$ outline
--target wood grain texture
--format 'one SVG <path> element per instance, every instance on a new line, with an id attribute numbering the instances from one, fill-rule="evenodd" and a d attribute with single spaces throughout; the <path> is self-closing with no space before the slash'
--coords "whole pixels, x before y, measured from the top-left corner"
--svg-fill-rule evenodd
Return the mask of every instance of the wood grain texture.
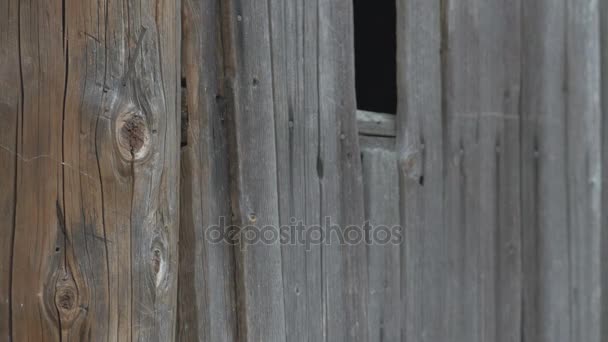
<path id="1" fill-rule="evenodd" d="M 519 106 L 520 44 L 520 7 L 518 1 L 471 1 L 447 2 L 445 30 L 446 49 L 444 69 L 445 132 L 446 212 L 445 226 L 448 231 L 450 265 L 449 269 L 448 314 L 451 318 L 448 327 L 454 341 L 516 341 L 521 338 L 520 327 L 521 274 L 520 243 L 521 226 L 519 176 Z"/>
<path id="2" fill-rule="evenodd" d="M 608 231 L 604 228 L 608 226 L 608 48 L 608 2 L 600 1 L 600 39 L 601 93 L 602 117 L 601 115 L 602 134 L 602 196 L 601 200 L 602 204 L 601 210 L 602 214 L 601 223 L 602 265 L 601 273 L 602 277 L 602 301 L 601 305 L 602 309 L 601 316 L 601 339 L 604 340 L 608 339 L 608 296 L 606 292 L 608 288 L 608 264 L 603 261 L 608 259 Z"/>
<path id="3" fill-rule="evenodd" d="M 318 64 L 319 86 L 319 127 L 320 143 L 318 167 L 321 178 L 321 218 L 329 217 L 338 224 L 344 233 L 350 225 L 361 226 L 364 220 L 363 192 L 360 155 L 356 119 L 356 107 L 354 83 L 353 28 L 353 3 L 347 0 L 319 0 L 318 8 L 319 38 Z M 368 292 L 367 253 L 365 244 L 336 243 L 335 239 L 329 244 L 324 246 L 322 260 L 326 328 L 326 341 L 365 341 L 368 337 L 366 304 Z"/>
<path id="4" fill-rule="evenodd" d="M 599 1 L 575 1 L 569 0 L 567 6 L 566 63 L 567 80 L 566 87 L 568 93 L 565 104 L 567 129 L 566 136 L 568 146 L 565 155 L 567 166 L 567 192 L 569 237 L 570 289 L 570 309 L 572 313 L 571 334 L 570 340 L 589 341 L 601 341 L 601 244 L 601 197 L 602 193 L 601 182 L 602 173 L 601 168 L 601 90 Z"/>
<path id="5" fill-rule="evenodd" d="M 318 3 L 314 1 L 280 1 L 274 0 L 269 2 L 270 8 L 274 113 L 277 155 L 277 177 L 279 197 L 280 222 L 283 227 L 294 226 L 290 229 L 292 239 L 298 224 L 309 226 L 318 226 L 322 225 L 321 210 L 321 182 L 323 174 L 319 172 L 320 129 L 319 124 L 319 99 L 318 32 Z M 282 246 L 282 270 L 285 311 L 285 341 L 323 341 L 325 336 L 323 259 L 322 246 L 317 244 L 298 243 L 294 238 Z"/>
<path id="6" fill-rule="evenodd" d="M 362 166 L 366 220 L 371 227 L 368 247 L 368 256 L 369 291 L 367 308 L 368 322 L 368 341 L 401 341 L 401 328 L 403 307 L 400 301 L 395 299 L 400 297 L 401 287 L 401 244 L 403 240 L 403 230 L 395 231 L 395 227 L 399 226 L 399 188 L 395 186 L 398 182 L 398 173 L 396 153 L 394 151 L 394 139 L 373 137 L 370 142 L 361 141 L 362 159 Z"/>
<path id="7" fill-rule="evenodd" d="M 349 224 L 363 224 L 363 201 L 355 115 L 352 43 L 352 5 L 347 1 L 318 2 L 286 1 L 270 1 L 270 21 L 273 81 L 273 102 L 277 155 L 280 221 L 283 226 L 301 223 L 309 227 L 324 225 L 326 216 L 343 229 Z M 362 301 L 366 293 L 365 246 L 343 246 L 335 239 L 329 245 L 300 243 L 283 245 L 282 250 L 286 335 L 287 341 L 325 340 L 365 340 L 365 302 Z"/>
<path id="8" fill-rule="evenodd" d="M 184 109 L 186 119 L 183 124 L 180 198 L 180 244 L 178 341 L 236 341 L 237 333 L 235 291 L 235 276 L 234 250 L 230 244 L 211 241 L 207 230 L 223 221 L 226 227 L 231 224 L 229 164 L 227 142 L 226 112 L 228 108 L 226 103 L 222 41 L 221 2 L 213 0 L 184 0 L 182 4 L 182 67 L 186 89 Z"/>
<path id="9" fill-rule="evenodd" d="M 398 0 L 397 5 L 397 73 L 398 103 L 396 123 L 397 127 L 397 142 L 396 149 L 399 170 L 400 212 L 401 225 L 405 230 L 405 240 L 401 253 L 401 304 L 404 310 L 401 327 L 401 340 L 427 342 L 449 341 L 452 337 L 447 330 L 449 318 L 447 311 L 447 298 L 449 262 L 447 253 L 449 228 L 445 226 L 445 213 L 444 188 L 445 184 L 444 161 L 444 119 L 442 115 L 442 76 L 441 57 L 442 9 L 440 1 L 416 0 Z"/>
<path id="10" fill-rule="evenodd" d="M 522 125 L 522 163 L 523 189 L 527 189 L 521 206 L 528 209 L 524 212 L 524 260 L 529 260 L 530 266 L 526 268 L 525 327 L 525 338 L 540 341 L 600 341 L 600 243 L 601 239 L 600 218 L 600 107 L 600 83 L 598 1 L 571 1 L 559 2 L 543 1 L 536 3 L 524 3 L 524 17 L 525 47 L 522 98 L 522 115 L 527 125 Z"/>
<path id="11" fill-rule="evenodd" d="M 243 231 L 250 225 L 261 229 L 267 226 L 279 227 L 279 214 L 274 114 L 271 39 L 268 3 L 232 0 L 222 6 L 225 31 L 224 58 L 229 104 L 230 155 L 232 212 L 235 224 Z M 281 248 L 278 242 L 249 244 L 242 238 L 236 247 L 237 285 L 238 339 L 242 341 L 285 341 L 285 324 Z"/>
<path id="12" fill-rule="evenodd" d="M 17 153 L 19 125 L 23 106 L 20 73 L 19 29 L 19 8 L 17 0 L 5 1 L 6 9 L 0 22 L 0 72 L 0 212 L 0 341 L 7 342 L 11 341 L 12 327 L 12 298 L 13 244 L 15 217 L 17 174 L 17 165 L 19 158 Z"/>
<path id="13" fill-rule="evenodd" d="M 382 113 L 371 112 L 369 111 L 357 110 L 357 121 L 359 134 L 372 136 L 389 137 L 396 137 L 395 115 Z"/>
<path id="14" fill-rule="evenodd" d="M 14 222 L 3 230 L 3 245 L 13 246 L 9 263 L 11 286 L 2 288 L 2 298 L 10 298 L 9 330 L 2 328 L 2 339 L 18 341 L 119 340 L 166 341 L 174 340 L 177 284 L 178 185 L 179 127 L 177 88 L 179 80 L 179 8 L 175 2 L 161 1 L 153 4 L 77 1 L 20 1 L 10 3 L 3 51 L 16 70 L 9 86 L 3 73 L 1 94 L 15 93 L 21 104 L 8 103 L 1 125 L 16 146 L 2 150 L 4 159 L 9 152 L 17 163 L 14 220 L 2 217 L 3 223 Z M 14 231 L 11 244 L 6 241 L 4 231 Z M 15 122 L 9 113 L 18 109 Z M 2 178 L 11 175 L 3 169 Z M 7 268 L 4 257 L 2 271 Z"/>
<path id="15" fill-rule="evenodd" d="M 521 264 L 520 254 L 519 121 L 518 109 L 519 99 L 520 36 L 519 1 L 485 1 L 398 2 L 398 83 L 399 87 L 398 134 L 398 147 L 401 182 L 401 218 L 407 232 L 404 253 L 404 289 L 405 323 L 404 338 L 419 341 L 515 341 L 520 338 Z"/>

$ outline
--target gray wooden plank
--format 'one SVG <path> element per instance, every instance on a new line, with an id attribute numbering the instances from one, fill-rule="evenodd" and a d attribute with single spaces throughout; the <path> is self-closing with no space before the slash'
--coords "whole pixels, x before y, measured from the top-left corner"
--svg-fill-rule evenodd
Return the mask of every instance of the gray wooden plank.
<path id="1" fill-rule="evenodd" d="M 551 34 L 553 32 L 564 32 L 564 3 L 551 1 L 523 2 L 523 32 L 525 36 L 522 75 L 522 121 L 527 124 L 522 125 L 522 189 L 527 189 L 522 195 L 523 250 L 524 268 L 524 339 L 539 341 L 569 341 L 570 333 L 569 291 L 567 243 L 567 211 L 565 181 L 565 133 L 563 95 L 565 80 L 564 67 L 565 45 L 564 36 Z"/>
<path id="2" fill-rule="evenodd" d="M 280 222 L 278 201 L 277 168 L 273 93 L 272 60 L 269 8 L 269 3 L 234 0 L 222 4 L 225 33 L 223 37 L 229 113 L 231 186 L 231 204 L 235 223 L 242 229 L 250 224 L 260 228 L 267 226 L 278 227 Z M 285 318 L 281 258 L 281 249 L 278 242 L 250 244 L 241 239 L 236 252 L 237 270 L 237 297 L 238 337 L 239 341 L 285 341 Z"/>
<path id="3" fill-rule="evenodd" d="M 480 232 L 482 244 L 480 248 L 481 269 L 479 274 L 483 289 L 481 294 L 482 306 L 482 330 L 480 334 L 480 341 L 494 340 L 508 342 L 521 340 L 521 298 L 522 294 L 521 221 L 520 134 L 521 116 L 519 112 L 521 75 L 521 0 L 513 1 L 478 1 L 480 9 L 480 24 L 479 31 L 482 35 L 480 44 L 481 64 L 479 71 L 480 81 L 480 129 L 488 130 L 486 140 L 480 139 L 479 143 L 483 146 L 482 162 L 479 166 L 481 174 L 480 213 Z"/>
<path id="4" fill-rule="evenodd" d="M 565 109 L 566 139 L 567 205 L 569 261 L 571 328 L 570 340 L 597 342 L 601 341 L 601 214 L 601 176 L 601 90 L 599 2 L 591 0 L 576 1 L 568 0 L 567 5 L 566 62 L 565 67 L 567 78 L 566 85 Z"/>
<path id="5" fill-rule="evenodd" d="M 182 4 L 182 65 L 186 86 L 183 107 L 185 112 L 182 116 L 186 120 L 182 125 L 182 155 L 180 197 L 180 248 L 178 320 L 178 341 L 236 341 L 237 333 L 235 302 L 235 278 L 234 250 L 230 244 L 211 241 L 207 230 L 223 221 L 226 227 L 231 224 L 231 219 L 227 138 L 223 56 L 220 2 L 215 0 L 185 0 Z"/>
<path id="6" fill-rule="evenodd" d="M 377 136 L 396 137 L 395 119 L 395 115 L 359 110 L 357 110 L 357 122 L 359 134 L 366 135 Z"/>
<path id="7" fill-rule="evenodd" d="M 525 2 L 524 15 L 525 43 L 523 97 L 522 107 L 524 119 L 531 124 L 522 127 L 523 188 L 529 189 L 521 204 L 526 209 L 524 216 L 525 259 L 531 258 L 530 267 L 526 267 L 525 326 L 525 338 L 540 341 L 600 341 L 600 244 L 601 238 L 600 189 L 600 83 L 598 1 L 569 1 L 563 2 L 543 1 L 536 3 Z"/>
<path id="8" fill-rule="evenodd" d="M 401 272 L 401 304 L 404 309 L 401 328 L 401 341 L 449 341 L 453 337 L 448 334 L 447 325 L 450 318 L 446 311 L 449 261 L 447 253 L 448 243 L 446 236 L 449 230 L 444 224 L 444 162 L 443 158 L 444 138 L 442 111 L 441 25 L 442 7 L 440 1 L 417 0 L 399 0 L 397 4 L 397 83 L 398 89 L 397 138 L 396 152 L 398 156 L 401 224 L 405 230 L 405 242 L 402 247 Z"/>
<path id="9" fill-rule="evenodd" d="M 337 224 L 342 232 L 350 225 L 362 225 L 364 218 L 363 195 L 360 154 L 358 143 L 354 81 L 353 30 L 353 3 L 348 0 L 320 0 L 318 4 L 319 46 L 318 56 L 319 132 L 320 137 L 317 166 L 321 181 L 321 217 L 324 219 L 328 217 Z M 366 248 L 364 244 L 342 244 L 336 239 L 322 247 L 322 266 L 324 294 L 326 341 L 365 341 L 368 337 L 366 310 L 368 287 L 366 259 Z"/>
<path id="10" fill-rule="evenodd" d="M 395 299 L 400 297 L 401 267 L 400 263 L 402 237 L 403 230 L 396 231 L 395 227 L 399 226 L 399 197 L 397 160 L 394 150 L 380 147 L 382 143 L 374 143 L 367 145 L 361 143 L 362 157 L 362 163 L 366 220 L 369 224 L 371 229 L 369 235 L 368 254 L 369 293 L 367 306 L 368 314 L 368 341 L 401 341 L 401 332 L 402 306 L 400 301 Z M 385 138 L 373 138 L 377 140 L 388 140 Z"/>
<path id="11" fill-rule="evenodd" d="M 482 109 L 479 102 L 481 90 L 479 69 L 483 62 L 480 51 L 482 38 L 478 28 L 481 10 L 475 0 L 468 0 L 457 3 L 449 2 L 444 25 L 449 28 L 444 37 L 447 43 L 444 70 L 444 90 L 446 126 L 445 155 L 446 189 L 446 215 L 445 222 L 449 244 L 448 253 L 450 260 L 448 275 L 447 313 L 450 318 L 447 327 L 455 341 L 480 341 L 486 312 L 482 301 L 486 299 L 486 284 L 481 282 L 481 273 L 486 271 L 482 258 L 483 238 L 493 238 L 494 225 L 483 228 L 490 230 L 488 236 L 482 236 L 482 221 L 490 219 L 495 208 L 480 207 L 486 203 L 481 200 L 484 191 L 488 191 L 486 200 L 490 199 L 489 205 L 497 204 L 492 190 L 485 188 L 491 186 L 494 179 L 490 178 L 496 174 L 494 161 L 485 159 L 490 156 L 487 147 L 493 148 L 495 127 L 480 116 Z M 487 319 L 491 322 L 496 322 L 493 311 Z M 485 275 L 489 281 L 493 281 L 492 275 Z M 483 172 L 481 167 L 492 167 Z M 493 255 L 485 255 L 486 258 L 494 259 Z"/>
<path id="12" fill-rule="evenodd" d="M 604 294 L 608 286 L 608 263 L 604 262 L 608 259 L 608 230 L 604 228 L 608 226 L 608 48 L 608 9 L 608 2 L 604 1 L 600 1 L 600 50 L 601 80 L 602 82 L 601 87 L 602 91 L 601 95 L 602 107 L 602 185 L 602 207 L 601 211 L 603 215 L 601 219 L 602 235 L 601 241 L 602 257 L 602 268 L 601 272 L 602 276 L 602 319 L 600 323 L 602 328 L 601 335 L 602 340 L 608 339 L 608 295 Z"/>
<path id="13" fill-rule="evenodd" d="M 449 227 L 450 255 L 451 262 L 448 293 L 450 322 L 448 328 L 454 340 L 479 341 L 515 341 L 520 339 L 520 302 L 521 286 L 519 178 L 519 90 L 520 60 L 519 27 L 520 7 L 518 1 L 472 1 L 450 2 L 445 18 L 447 47 L 445 65 L 445 81 L 446 149 L 445 162 L 447 179 L 446 194 L 446 223 Z"/>
<path id="14" fill-rule="evenodd" d="M 317 165 L 319 146 L 319 115 L 318 64 L 317 56 L 318 48 L 318 22 L 317 3 L 310 1 L 284 1 L 272 0 L 270 4 L 270 10 L 272 49 L 273 91 L 277 155 L 280 220 L 282 227 L 301 223 L 307 226 L 320 225 L 320 176 L 317 170 Z M 319 244 L 308 245 L 304 243 L 287 243 L 282 245 L 282 272 L 284 289 L 286 336 L 286 341 L 324 341 L 324 330 L 322 269 L 321 248 Z"/>

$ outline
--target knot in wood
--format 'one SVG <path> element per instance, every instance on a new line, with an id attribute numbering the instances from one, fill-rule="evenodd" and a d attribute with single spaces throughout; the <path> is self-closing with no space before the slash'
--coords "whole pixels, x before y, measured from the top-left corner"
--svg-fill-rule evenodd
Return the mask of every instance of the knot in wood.
<path id="1" fill-rule="evenodd" d="M 73 290 L 68 288 L 66 289 L 61 289 L 57 292 L 56 297 L 56 303 L 59 309 L 62 309 L 68 311 L 72 309 L 75 305 L 74 305 L 76 301 L 76 296 Z"/>
<path id="2" fill-rule="evenodd" d="M 128 160 L 139 160 L 146 156 L 150 143 L 150 135 L 146 120 L 142 113 L 139 111 L 131 111 L 120 115 L 119 115 L 117 120 L 116 133 L 118 142 L 118 146 L 123 157 Z"/>
<path id="3" fill-rule="evenodd" d="M 54 298 L 55 304 L 62 326 L 70 326 L 78 316 L 80 312 L 79 307 L 79 294 L 74 280 L 70 272 L 62 271 L 55 286 L 55 294 Z"/>
<path id="4" fill-rule="evenodd" d="M 156 275 L 160 272 L 162 259 L 161 251 L 159 249 L 155 249 L 153 250 L 152 261 L 152 265 L 154 274 Z"/>
<path id="5" fill-rule="evenodd" d="M 150 253 L 150 257 L 149 261 L 150 265 L 152 278 L 154 279 L 155 286 L 160 290 L 168 288 L 168 272 L 167 267 L 169 266 L 167 260 L 166 261 L 167 255 L 166 244 L 163 237 L 159 236 L 154 239 L 151 246 Z"/>

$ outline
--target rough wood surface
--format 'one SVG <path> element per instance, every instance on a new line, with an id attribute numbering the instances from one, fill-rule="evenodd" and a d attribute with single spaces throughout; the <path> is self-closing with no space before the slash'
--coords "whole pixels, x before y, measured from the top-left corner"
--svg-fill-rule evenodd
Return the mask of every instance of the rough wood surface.
<path id="1" fill-rule="evenodd" d="M 270 1 L 270 10 L 272 48 L 273 94 L 275 114 L 275 125 L 278 167 L 277 172 L 278 180 L 280 219 L 281 225 L 297 227 L 298 223 L 309 226 L 322 224 L 321 211 L 321 184 L 323 173 L 319 169 L 319 151 L 321 147 L 319 119 L 319 106 L 320 100 L 318 66 L 318 3 L 313 1 Z M 286 341 L 323 341 L 326 334 L 325 323 L 323 260 L 322 246 L 318 244 L 310 245 L 294 242 L 282 245 L 282 271 L 285 307 Z"/>
<path id="2" fill-rule="evenodd" d="M 363 177 L 366 221 L 370 223 L 370 232 L 368 250 L 369 291 L 367 308 L 368 322 L 368 341 L 401 341 L 402 306 L 400 301 L 395 299 L 400 297 L 401 285 L 401 248 L 400 244 L 403 240 L 402 230 L 398 232 L 393 229 L 399 225 L 399 197 L 398 178 L 397 159 L 394 150 L 394 139 L 384 138 L 370 138 L 374 140 L 389 140 L 378 142 L 361 141 L 362 159 L 362 171 Z"/>
<path id="3" fill-rule="evenodd" d="M 602 204 L 601 211 L 602 215 L 601 220 L 601 235 L 602 253 L 601 257 L 602 263 L 601 275 L 602 275 L 601 320 L 600 324 L 602 328 L 601 334 L 602 340 L 608 338 L 608 296 L 606 292 L 608 288 L 608 263 L 604 262 L 608 257 L 608 230 L 604 228 L 608 226 L 608 47 L 608 2 L 600 1 L 600 42 L 601 88 L 602 114 L 601 118 L 602 126 L 602 196 L 601 200 Z"/>
<path id="4" fill-rule="evenodd" d="M 266 226 L 279 227 L 279 213 L 275 135 L 271 42 L 269 14 L 270 9 L 268 2 L 254 2 L 233 0 L 222 4 L 225 31 L 224 40 L 224 59 L 230 108 L 229 112 L 231 187 L 234 221 L 243 231 L 249 224 L 260 229 Z M 238 335 L 239 341 L 285 341 L 285 315 L 282 272 L 281 248 L 278 242 L 249 244 L 245 239 L 241 239 L 236 247 Z"/>
<path id="5" fill-rule="evenodd" d="M 453 339 L 460 341 L 516 341 L 521 337 L 520 328 L 521 275 L 520 242 L 521 228 L 519 170 L 519 140 L 520 32 L 520 1 L 487 1 L 469 0 L 456 2 L 449 1 L 445 12 L 444 101 L 445 130 L 444 163 L 446 178 L 445 197 L 446 201 L 445 226 L 448 232 L 450 266 L 448 272 L 449 277 L 448 300 L 449 330 Z"/>
<path id="6" fill-rule="evenodd" d="M 357 121 L 359 134 L 373 136 L 396 137 L 395 119 L 395 115 L 382 113 L 371 112 L 369 111 L 357 110 Z"/>
<path id="7" fill-rule="evenodd" d="M 182 5 L 182 66 L 185 90 L 183 107 L 181 177 L 179 297 L 178 330 L 177 341 L 236 341 L 237 331 L 235 304 L 235 277 L 234 250 L 230 244 L 210 240 L 211 227 L 221 225 L 222 219 L 226 227 L 231 224 L 231 219 L 226 117 L 227 105 L 225 90 L 222 37 L 221 2 L 214 0 L 183 0 Z"/>
<path id="8" fill-rule="evenodd" d="M 363 224 L 363 199 L 355 114 L 352 27 L 352 4 L 348 1 L 305 1 L 270 1 L 273 90 L 277 155 L 280 219 L 282 226 L 301 222 L 308 227 L 324 225 L 326 217 L 343 228 L 350 224 Z M 341 341 L 366 340 L 365 297 L 367 290 L 364 246 L 340 246 L 336 236 L 330 244 L 289 244 L 282 247 L 283 274 L 285 306 L 286 341 L 322 340 Z"/>
<path id="9" fill-rule="evenodd" d="M 0 341 L 10 341 L 12 332 L 12 300 L 13 244 L 15 216 L 18 158 L 17 154 L 19 121 L 21 117 L 23 103 L 21 96 L 20 65 L 21 61 L 19 47 L 19 13 L 18 0 L 6 1 L 6 11 L 3 18 L 0 22 L 0 75 Z"/>
<path id="10" fill-rule="evenodd" d="M 398 81 L 399 85 L 398 146 L 401 180 L 402 222 L 406 228 L 404 283 L 405 338 L 420 341 L 514 341 L 520 338 L 521 261 L 520 256 L 519 152 L 519 119 L 518 110 L 519 88 L 519 1 L 402 1 L 398 3 Z"/>
<path id="11" fill-rule="evenodd" d="M 361 226 L 364 220 L 364 212 L 360 152 L 358 142 L 354 80 L 353 29 L 352 2 L 348 0 L 320 0 L 318 4 L 319 42 L 318 61 L 319 89 L 319 143 L 318 168 L 321 180 L 321 218 L 329 217 L 337 223 L 343 232 L 351 225 Z M 322 265 L 325 308 L 326 340 L 331 341 L 365 341 L 368 335 L 366 306 L 368 290 L 368 282 L 366 262 L 367 256 L 365 244 L 341 244 L 334 241 L 323 248 Z"/>
<path id="12" fill-rule="evenodd" d="M 522 126 L 522 163 L 523 189 L 527 189 L 522 205 L 524 211 L 524 258 L 529 264 L 525 271 L 525 340 L 550 341 L 600 341 L 600 256 L 600 195 L 600 83 L 598 1 L 567 1 L 563 2 L 543 1 L 535 3 L 524 2 L 524 28 L 526 33 L 522 93 L 522 117 L 527 124 Z"/>
<path id="13" fill-rule="evenodd" d="M 177 285 L 178 189 L 179 138 L 178 93 L 179 71 L 179 9 L 174 1 L 160 1 L 155 3 L 72 1 L 9 1 L 2 24 L 2 84 L 2 157 L 11 168 L 2 168 L 2 182 L 8 177 L 7 192 L 15 190 L 13 207 L 2 197 L 2 244 L 12 256 L 1 255 L 2 291 L 3 312 L 9 311 L 9 319 L 2 318 L 1 339 L 17 341 L 57 341 L 108 340 L 169 341 L 174 339 Z M 11 175 L 17 184 L 11 189 Z"/>
<path id="14" fill-rule="evenodd" d="M 447 311 L 447 298 L 449 262 L 447 252 L 449 227 L 445 227 L 444 177 L 444 119 L 442 115 L 441 20 L 442 8 L 439 0 L 398 0 L 397 5 L 397 79 L 398 91 L 397 142 L 396 150 L 399 170 L 400 204 L 401 224 L 405 230 L 405 242 L 402 247 L 401 278 L 401 304 L 404 309 L 401 327 L 401 340 L 427 342 L 450 341 L 447 326 L 450 317 Z"/>
<path id="15" fill-rule="evenodd" d="M 216 341 L 599 342 L 608 339 L 607 253 L 608 195 L 608 4 L 595 0 L 397 0 L 398 112 L 396 116 L 355 110 L 352 1 L 348 0 L 234 0 L 126 1 L 102 0 L 3 0 L 0 27 L 0 341 Z M 250 243 L 239 238 L 236 245 L 211 242 L 208 227 L 223 224 L 240 226 L 320 225 L 328 240 L 321 244 Z M 341 243 L 335 234 L 367 219 L 373 224 L 402 224 L 403 244 L 386 246 Z M 180 74 L 185 91 L 181 113 Z"/>

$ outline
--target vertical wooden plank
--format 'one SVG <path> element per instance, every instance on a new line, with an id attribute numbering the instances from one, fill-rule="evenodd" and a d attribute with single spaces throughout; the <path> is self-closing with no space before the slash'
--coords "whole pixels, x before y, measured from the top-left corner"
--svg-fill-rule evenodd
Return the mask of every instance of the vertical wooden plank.
<path id="1" fill-rule="evenodd" d="M 227 84 L 231 103 L 230 118 L 230 163 L 232 183 L 232 209 L 235 224 L 243 231 L 247 226 L 254 226 L 260 229 L 267 225 L 277 229 L 279 225 L 279 215 L 277 181 L 277 168 L 273 95 L 269 8 L 267 2 L 253 2 L 233 0 L 226 4 L 223 19 L 226 25 L 225 56 Z M 283 285 L 281 271 L 281 250 L 278 242 L 252 244 L 242 238 L 237 249 L 237 283 L 238 337 L 240 341 L 279 341 L 285 339 L 285 323 Z"/>
<path id="2" fill-rule="evenodd" d="M 565 104 L 566 116 L 566 179 L 567 185 L 569 261 L 571 328 L 571 340 L 597 342 L 601 341 L 601 214 L 601 152 L 601 90 L 599 1 L 590 0 L 578 1 L 567 0 L 566 67 L 567 76 Z"/>
<path id="3" fill-rule="evenodd" d="M 365 145 L 361 141 L 363 182 L 364 188 L 365 218 L 371 229 L 369 238 L 368 255 L 369 292 L 367 305 L 368 315 L 368 341 L 401 341 L 401 332 L 402 306 L 399 300 L 401 287 L 401 260 L 400 262 L 402 235 L 403 231 L 396 231 L 395 227 L 399 226 L 399 197 L 398 178 L 397 159 L 394 150 L 394 139 L 384 138 L 370 138 L 371 142 Z M 383 144 L 392 144 L 393 148 L 383 146 Z"/>
<path id="4" fill-rule="evenodd" d="M 449 228 L 450 254 L 449 284 L 448 292 L 450 323 L 448 328 L 454 339 L 472 341 L 514 341 L 520 339 L 520 289 L 521 285 L 519 179 L 519 53 L 519 19 L 520 7 L 518 1 L 449 1 L 446 10 L 446 40 L 445 81 L 446 149 L 445 162 L 447 179 L 446 192 L 446 224 Z"/>
<path id="5" fill-rule="evenodd" d="M 447 312 L 448 260 L 447 250 L 448 246 L 447 235 L 450 229 L 445 226 L 444 179 L 444 124 L 442 114 L 442 70 L 441 65 L 442 7 L 440 1 L 416 0 L 398 0 L 397 5 L 397 82 L 398 92 L 397 139 L 396 151 L 398 160 L 400 196 L 400 222 L 405 231 L 405 240 L 401 253 L 401 304 L 404 310 L 401 328 L 401 339 L 407 341 L 448 341 L 454 337 L 448 334 L 447 327 L 450 317 Z"/>
<path id="6" fill-rule="evenodd" d="M 182 33 L 183 67 L 186 86 L 185 105 L 187 122 L 183 123 L 186 136 L 182 138 L 182 167 L 180 192 L 181 196 L 180 213 L 179 324 L 177 341 L 236 341 L 237 333 L 235 302 L 235 270 L 233 248 L 228 242 L 211 241 L 208 229 L 223 222 L 226 227 L 231 223 L 229 176 L 226 119 L 226 97 L 225 93 L 221 18 L 221 2 L 213 0 L 188 0 L 183 2 L 182 17 Z"/>
<path id="7" fill-rule="evenodd" d="M 12 321 L 11 312 L 11 288 L 14 227 L 16 196 L 17 147 L 18 123 L 22 110 L 22 86 L 20 76 L 19 23 L 19 4 L 17 0 L 4 2 L 3 16 L 0 22 L 0 67 L 0 190 L 0 243 L 0 341 L 11 342 Z"/>
<path id="8" fill-rule="evenodd" d="M 286 341 L 323 341 L 325 335 L 323 310 L 322 255 L 320 243 L 308 244 L 304 241 L 295 241 L 298 223 L 307 227 L 320 226 L 322 222 L 320 214 L 320 179 L 322 175 L 317 167 L 319 155 L 319 106 L 318 71 L 318 3 L 314 1 L 286 1 L 272 0 L 270 4 L 274 109 L 278 170 L 277 168 L 280 218 L 281 226 L 288 227 L 291 240 L 282 245 L 282 273 L 284 290 Z"/>
<path id="9" fill-rule="evenodd" d="M 74 303 L 73 292 L 63 291 L 56 297 L 54 273 L 63 260 L 61 254 L 55 253 L 56 238 L 61 232 L 56 203 L 62 199 L 62 126 L 63 94 L 65 74 L 65 61 L 60 2 L 52 1 L 41 3 L 33 1 L 20 1 L 15 4 L 17 10 L 9 11 L 17 15 L 17 52 L 19 56 L 18 70 L 21 81 L 21 104 L 17 129 L 17 181 L 12 254 L 11 277 L 10 340 L 24 340 L 55 341 L 60 339 L 60 328 L 57 315 L 58 308 L 71 308 Z M 46 283 L 53 284 L 46 289 Z"/>
<path id="10" fill-rule="evenodd" d="M 450 1 L 446 10 L 446 32 L 447 48 L 445 69 L 446 133 L 448 138 L 445 157 L 447 177 L 446 197 L 450 247 L 450 285 L 448 290 L 450 323 L 449 329 L 455 339 L 470 341 L 517 341 L 520 337 L 520 292 L 521 273 L 520 253 L 519 160 L 519 115 L 518 111 L 519 91 L 519 2 L 515 1 Z"/>
<path id="11" fill-rule="evenodd" d="M 17 180 L 11 277 L 10 340 L 88 340 L 92 338 L 112 341 L 123 340 L 167 341 L 174 340 L 177 273 L 177 249 L 178 171 L 174 166 L 179 164 L 178 112 L 179 36 L 178 4 L 172 1 L 160 1 L 154 4 L 76 1 L 20 1 L 8 12 L 16 16 L 8 24 L 18 23 L 18 32 L 9 39 L 17 39 L 18 75 L 21 79 L 21 106 L 16 140 Z"/>
<path id="12" fill-rule="evenodd" d="M 404 262 L 406 321 L 404 335 L 406 339 L 437 341 L 452 340 L 483 341 L 514 341 L 520 338 L 520 304 L 521 284 L 519 180 L 519 117 L 518 113 L 519 85 L 519 2 L 493 1 L 474 1 L 448 1 L 437 3 L 402 2 L 399 6 L 398 42 L 399 88 L 398 152 L 400 160 L 402 217 L 407 233 Z M 425 35 L 421 34 L 418 18 L 425 18 Z"/>
<path id="13" fill-rule="evenodd" d="M 601 198 L 603 215 L 601 219 L 601 226 L 604 227 L 608 226 L 608 47 L 608 2 L 604 1 L 600 1 L 600 50 L 601 54 L 600 58 L 601 76 L 601 95 L 602 109 L 601 124 L 602 130 L 601 134 L 602 142 L 602 198 Z M 604 262 L 608 259 L 608 230 L 602 228 L 601 232 L 602 236 L 601 240 L 602 258 L 601 275 L 602 273 L 602 319 L 600 323 L 602 328 L 601 335 L 602 340 L 608 339 L 608 296 L 605 291 L 608 289 L 608 263 Z"/>
<path id="14" fill-rule="evenodd" d="M 338 225 L 343 235 L 350 225 L 362 226 L 364 219 L 363 194 L 360 154 L 356 121 L 356 105 L 354 83 L 353 3 L 348 0 L 319 0 L 318 7 L 319 36 L 318 67 L 319 115 L 319 149 L 317 165 L 321 180 L 321 218 L 329 218 Z M 366 308 L 368 288 L 366 247 L 364 243 L 342 243 L 335 238 L 330 243 L 323 246 L 322 255 L 322 266 L 324 294 L 326 341 L 364 341 L 368 338 Z M 334 234 L 326 224 L 326 235 Z"/>
<path id="15" fill-rule="evenodd" d="M 352 43 L 352 4 L 347 1 L 330 2 L 270 1 L 270 8 L 274 113 L 277 154 L 280 221 L 282 225 L 293 225 L 300 222 L 310 229 L 326 224 L 325 217 L 343 229 L 350 224 L 363 225 L 363 202 L 355 115 Z M 332 243 L 307 245 L 306 242 L 282 245 L 283 273 L 287 340 L 353 340 L 366 339 L 365 297 L 366 291 L 365 246 L 342 246 L 335 235 Z"/>
<path id="16" fill-rule="evenodd" d="M 524 216 L 525 255 L 536 264 L 526 269 L 525 339 L 541 341 L 600 341 L 600 292 L 601 191 L 600 81 L 600 66 L 598 1 L 543 1 L 535 3 L 527 2 L 524 8 L 524 33 L 527 38 L 524 59 L 522 113 L 528 125 L 522 131 L 522 162 L 523 187 L 531 190 L 523 199 L 522 207 L 527 209 Z"/>
<path id="17" fill-rule="evenodd" d="M 522 123 L 522 162 L 522 189 L 528 189 L 522 196 L 522 215 L 525 269 L 524 298 L 524 339 L 539 341 L 570 341 L 570 319 L 568 305 L 569 300 L 567 271 L 568 259 L 566 206 L 565 171 L 564 153 L 565 149 L 564 97 L 565 74 L 565 47 L 564 34 L 549 34 L 553 32 L 564 33 L 564 1 L 523 2 L 523 32 L 525 36 L 522 75 Z"/>

